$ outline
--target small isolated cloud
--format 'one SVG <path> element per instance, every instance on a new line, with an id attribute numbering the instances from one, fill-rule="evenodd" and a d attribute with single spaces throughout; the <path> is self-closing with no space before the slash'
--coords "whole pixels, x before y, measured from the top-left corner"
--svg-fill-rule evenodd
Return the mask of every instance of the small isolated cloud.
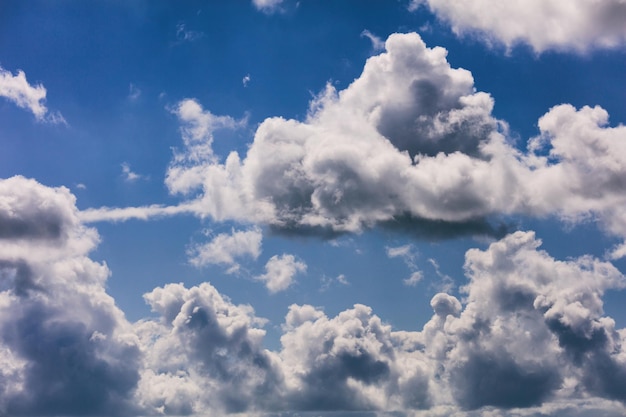
<path id="1" fill-rule="evenodd" d="M 243 86 L 246 88 L 251 80 L 251 78 L 250 74 L 247 74 L 243 77 L 242 82 Z"/>
<path id="2" fill-rule="evenodd" d="M 361 37 L 365 37 L 367 38 L 371 41 L 373 50 L 376 52 L 384 51 L 385 47 L 385 42 L 379 37 L 373 34 L 368 30 L 366 29 L 361 33 Z"/>
<path id="3" fill-rule="evenodd" d="M 197 40 L 203 37 L 205 33 L 201 32 L 187 29 L 185 23 L 179 23 L 176 28 L 176 36 L 177 42 L 192 42 Z"/>
<path id="4" fill-rule="evenodd" d="M 130 82 L 129 87 L 128 99 L 132 101 L 136 101 L 140 97 L 142 92 L 141 91 L 137 86 Z"/>
<path id="5" fill-rule="evenodd" d="M 209 242 L 192 246 L 188 252 L 189 258 L 189 262 L 196 267 L 202 267 L 211 264 L 223 265 L 228 268 L 227 272 L 232 273 L 237 272 L 240 267 L 236 259 L 247 257 L 257 260 L 261 252 L 262 238 L 262 231 L 258 228 L 253 228 L 245 231 L 236 231 L 233 229 L 230 234 L 224 233 L 217 235 Z"/>
<path id="6" fill-rule="evenodd" d="M 615 48 L 626 44 L 626 3 L 622 0 L 569 0 L 565 2 L 558 0 L 533 0 L 500 2 L 495 6 L 491 0 L 468 0 L 460 2 L 455 0 L 412 0 L 408 9 L 413 10 L 424 4 L 441 19 L 449 23 L 456 35 L 475 34 L 488 43 L 499 42 L 510 48 L 518 43 L 526 43 L 539 53 L 548 49 L 586 51 L 592 48 Z"/>
<path id="7" fill-rule="evenodd" d="M 50 112 L 45 104 L 47 91 L 45 87 L 41 84 L 33 85 L 29 84 L 23 71 L 19 70 L 15 76 L 11 72 L 0 67 L 0 97 L 4 97 L 15 104 L 19 107 L 30 111 L 36 118 L 39 122 L 47 122 L 57 124 L 66 124 L 65 118 L 58 112 Z"/>
<path id="8" fill-rule="evenodd" d="M 258 276 L 257 279 L 265 283 L 266 286 L 270 293 L 274 293 L 285 290 L 293 284 L 294 278 L 297 274 L 306 272 L 307 266 L 304 262 L 296 260 L 294 256 L 290 254 L 283 254 L 279 256 L 275 255 L 269 259 L 265 266 L 265 274 Z"/>
<path id="9" fill-rule="evenodd" d="M 280 7 L 284 0 L 252 0 L 252 3 L 255 8 L 260 11 L 267 14 L 271 14 L 276 12 L 280 10 Z"/>
<path id="10" fill-rule="evenodd" d="M 146 179 L 148 178 L 144 176 L 136 173 L 132 171 L 130 166 L 131 165 L 126 162 L 125 162 L 121 164 L 122 174 L 123 180 L 130 183 L 135 182 L 138 180 L 142 179 Z"/>

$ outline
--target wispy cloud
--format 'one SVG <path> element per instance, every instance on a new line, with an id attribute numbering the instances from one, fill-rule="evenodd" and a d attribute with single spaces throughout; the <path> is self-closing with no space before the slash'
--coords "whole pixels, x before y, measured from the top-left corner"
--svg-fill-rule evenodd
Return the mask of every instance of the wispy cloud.
<path id="1" fill-rule="evenodd" d="M 27 81 L 25 73 L 19 69 L 15 76 L 11 72 L 0 67 L 0 97 L 4 97 L 15 104 L 19 107 L 30 111 L 35 116 L 38 121 L 59 124 L 67 124 L 60 112 L 50 112 L 45 104 L 47 92 L 45 87 L 41 84 L 32 85 Z"/>
<path id="2" fill-rule="evenodd" d="M 129 89 L 128 98 L 129 100 L 134 101 L 138 100 L 142 93 L 142 92 L 135 84 L 131 83 L 129 85 Z"/>
<path id="3" fill-rule="evenodd" d="M 193 42 L 200 39 L 204 36 L 203 32 L 187 29 L 186 24 L 180 22 L 176 27 L 176 38 L 178 43 L 187 42 Z"/>
<path id="4" fill-rule="evenodd" d="M 367 29 L 362 31 L 361 36 L 361 37 L 365 37 L 367 38 L 371 41 L 372 47 L 375 52 L 379 52 L 384 50 L 385 48 L 385 42 L 379 37 L 375 35 L 368 30 Z"/>
<path id="5" fill-rule="evenodd" d="M 129 163 L 125 162 L 121 164 L 122 174 L 124 181 L 131 183 L 141 179 L 148 179 L 148 177 L 143 175 L 138 174 L 132 171 Z"/>

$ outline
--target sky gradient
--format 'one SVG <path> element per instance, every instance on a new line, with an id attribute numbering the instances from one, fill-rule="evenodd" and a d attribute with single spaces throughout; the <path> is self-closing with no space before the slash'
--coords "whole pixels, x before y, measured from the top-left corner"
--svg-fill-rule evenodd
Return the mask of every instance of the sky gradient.
<path id="1" fill-rule="evenodd" d="M 310 0 L 20 2 L 9 0 L 0 7 L 0 416 L 312 415 L 339 416 L 623 416 L 626 412 L 626 126 L 626 3 L 622 0 L 534 0 L 498 3 L 485 0 L 314 1 Z"/>

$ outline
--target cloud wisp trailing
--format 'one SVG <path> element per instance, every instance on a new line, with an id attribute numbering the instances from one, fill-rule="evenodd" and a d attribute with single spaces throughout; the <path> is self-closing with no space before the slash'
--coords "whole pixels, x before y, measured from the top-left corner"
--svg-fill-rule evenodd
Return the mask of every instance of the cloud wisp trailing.
<path id="1" fill-rule="evenodd" d="M 65 118 L 58 112 L 50 112 L 45 104 L 47 91 L 45 87 L 40 84 L 33 86 L 27 81 L 25 73 L 19 70 L 15 76 L 11 72 L 0 67 L 0 97 L 3 97 L 12 102 L 19 107 L 30 111 L 38 121 L 43 122 L 66 124 Z"/>

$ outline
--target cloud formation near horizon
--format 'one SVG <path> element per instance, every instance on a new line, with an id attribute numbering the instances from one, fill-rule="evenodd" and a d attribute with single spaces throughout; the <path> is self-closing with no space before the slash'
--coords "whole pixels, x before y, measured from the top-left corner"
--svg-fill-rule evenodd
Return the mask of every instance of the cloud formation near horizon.
<path id="1" fill-rule="evenodd" d="M 626 410 L 626 330 L 616 328 L 614 320 L 604 315 L 602 297 L 607 290 L 625 288 L 626 279 L 612 264 L 587 256 L 560 262 L 538 248 L 542 244 L 532 232 L 515 232 L 492 244 L 485 250 L 471 249 L 465 254 L 466 279 L 463 302 L 448 293 L 435 294 L 431 302 L 434 314 L 419 332 L 392 329 L 366 305 L 358 305 L 332 316 L 311 305 L 292 305 L 286 313 L 278 350 L 263 348 L 266 320 L 256 316 L 251 306 L 234 304 L 208 282 L 187 288 L 184 284 L 167 284 L 144 295 L 157 317 L 128 323 L 105 289 L 108 268 L 87 258 L 98 242 L 97 232 L 80 224 L 74 198 L 66 188 L 49 188 L 20 176 L 0 181 L 0 276 L 2 280 L 0 334 L 0 412 L 9 415 L 186 415 L 211 413 L 345 410 L 366 411 L 423 410 L 464 413 L 484 407 L 553 414 L 569 410 L 573 404 L 583 410 L 601 409 L 616 416 Z M 389 250 L 399 256 L 408 251 L 399 246 Z"/>

